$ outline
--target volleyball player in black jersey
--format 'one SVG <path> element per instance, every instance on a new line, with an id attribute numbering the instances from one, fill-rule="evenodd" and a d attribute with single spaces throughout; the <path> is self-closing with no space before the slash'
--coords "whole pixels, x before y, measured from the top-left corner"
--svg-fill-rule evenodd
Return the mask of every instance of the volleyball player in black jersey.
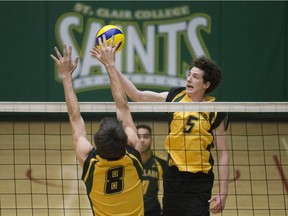
<path id="1" fill-rule="evenodd" d="M 164 156 L 156 153 L 158 152 L 153 152 L 151 148 L 152 142 L 152 130 L 150 126 L 144 124 L 137 125 L 137 131 L 140 142 L 141 150 L 141 158 L 143 166 L 143 174 L 142 179 L 144 191 L 144 216 L 161 216 L 161 206 L 158 197 L 163 197 L 163 173 L 165 173 L 167 169 L 167 161 L 162 157 Z"/>

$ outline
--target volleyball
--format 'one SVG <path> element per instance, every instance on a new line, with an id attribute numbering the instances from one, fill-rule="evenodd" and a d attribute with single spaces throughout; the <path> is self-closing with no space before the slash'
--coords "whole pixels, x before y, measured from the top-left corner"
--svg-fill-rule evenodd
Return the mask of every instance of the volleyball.
<path id="1" fill-rule="evenodd" d="M 105 34 L 107 44 L 109 45 L 111 41 L 113 35 L 115 35 L 114 38 L 113 46 L 115 46 L 119 41 L 120 43 L 120 44 L 116 51 L 117 52 L 118 52 L 123 48 L 124 44 L 125 36 L 121 29 L 118 27 L 114 25 L 106 25 L 100 29 L 96 35 L 96 46 L 99 50 L 100 48 L 98 39 L 101 38 L 103 42 L 103 37 Z"/>

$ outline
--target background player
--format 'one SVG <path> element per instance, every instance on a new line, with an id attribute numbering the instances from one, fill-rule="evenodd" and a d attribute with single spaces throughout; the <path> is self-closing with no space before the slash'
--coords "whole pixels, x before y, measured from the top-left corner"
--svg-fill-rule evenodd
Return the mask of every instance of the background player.
<path id="1" fill-rule="evenodd" d="M 143 166 L 143 175 L 142 180 L 144 188 L 144 204 L 145 216 L 161 216 L 161 206 L 158 197 L 163 197 L 163 174 L 167 169 L 167 164 L 166 160 L 162 158 L 158 155 L 154 154 L 151 148 L 152 142 L 152 132 L 151 127 L 147 125 L 142 124 L 137 126 L 137 131 L 140 142 L 141 150 L 141 158 Z"/>

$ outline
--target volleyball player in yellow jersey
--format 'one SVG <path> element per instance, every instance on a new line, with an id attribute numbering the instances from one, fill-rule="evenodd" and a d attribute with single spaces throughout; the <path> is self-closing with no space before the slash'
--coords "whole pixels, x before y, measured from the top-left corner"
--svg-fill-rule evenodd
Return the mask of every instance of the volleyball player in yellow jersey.
<path id="1" fill-rule="evenodd" d="M 83 173 L 82 178 L 86 185 L 87 193 L 91 206 L 94 215 L 101 216 L 115 216 L 119 215 L 132 216 L 144 216 L 143 188 L 141 180 L 142 172 L 140 153 L 136 150 L 140 150 L 139 141 L 134 123 L 127 103 L 126 96 L 113 65 L 106 61 L 105 51 L 109 50 L 114 55 L 117 47 L 107 46 L 105 42 L 100 44 L 102 51 L 94 49 L 92 55 L 102 62 L 106 68 L 111 82 L 111 88 L 113 97 L 115 101 L 117 119 L 113 118 L 104 118 L 101 122 L 99 130 L 95 133 L 94 138 L 96 149 L 87 141 L 85 124 L 81 115 L 77 97 L 73 88 L 72 79 L 72 74 L 78 63 L 78 57 L 71 63 L 71 56 L 72 50 L 71 46 L 63 45 L 63 57 L 55 47 L 56 56 L 50 55 L 56 63 L 63 82 L 65 96 L 69 117 L 72 128 L 73 142 L 77 159 L 80 164 L 83 168 Z M 128 144 L 134 147 L 129 148 Z"/>
<path id="2" fill-rule="evenodd" d="M 169 167 L 164 178 L 163 215 L 196 216 L 207 216 L 211 213 L 219 213 L 224 209 L 228 193 L 228 179 L 229 175 L 228 160 L 228 154 L 225 139 L 225 129 L 224 120 L 226 117 L 226 113 L 192 112 L 176 112 L 171 114 L 170 131 L 164 143 L 169 154 Z M 188 72 L 187 77 L 186 87 L 171 88 L 169 92 L 163 92 L 159 93 L 150 91 L 139 91 L 130 80 L 118 71 L 118 73 L 126 93 L 133 101 L 156 102 L 191 102 L 192 107 L 194 102 L 213 102 L 216 98 L 207 96 L 207 94 L 213 91 L 221 83 L 222 75 L 220 68 L 212 61 L 203 56 L 195 59 Z M 210 151 L 214 146 L 215 141 L 217 152 L 217 162 L 219 185 L 219 194 L 212 197 L 212 189 L 214 181 L 213 167 L 214 161 Z"/>

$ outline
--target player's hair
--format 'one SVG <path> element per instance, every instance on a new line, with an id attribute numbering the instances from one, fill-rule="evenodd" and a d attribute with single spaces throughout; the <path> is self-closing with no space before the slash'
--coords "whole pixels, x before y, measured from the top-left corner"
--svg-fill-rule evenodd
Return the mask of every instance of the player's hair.
<path id="1" fill-rule="evenodd" d="M 152 134 L 152 130 L 150 126 L 142 124 L 135 127 L 138 128 L 136 129 L 143 128 L 148 130 L 150 135 Z"/>
<path id="2" fill-rule="evenodd" d="M 128 139 L 124 129 L 121 121 L 119 121 L 115 118 L 111 117 L 106 117 L 101 121 L 99 130 L 95 133 L 94 138 L 94 142 L 98 153 L 102 158 L 110 160 L 116 160 L 120 158 L 124 155 L 125 155 L 126 150 L 126 146 L 128 142 Z"/>
<path id="3" fill-rule="evenodd" d="M 222 79 L 222 73 L 220 68 L 214 61 L 210 60 L 204 56 L 199 56 L 198 58 L 194 59 L 190 68 L 189 67 L 189 71 L 194 67 L 196 67 L 204 71 L 203 79 L 205 83 L 209 81 L 210 83 L 210 85 L 208 89 L 207 88 L 205 94 L 209 93 L 216 89 L 220 84 Z"/>

